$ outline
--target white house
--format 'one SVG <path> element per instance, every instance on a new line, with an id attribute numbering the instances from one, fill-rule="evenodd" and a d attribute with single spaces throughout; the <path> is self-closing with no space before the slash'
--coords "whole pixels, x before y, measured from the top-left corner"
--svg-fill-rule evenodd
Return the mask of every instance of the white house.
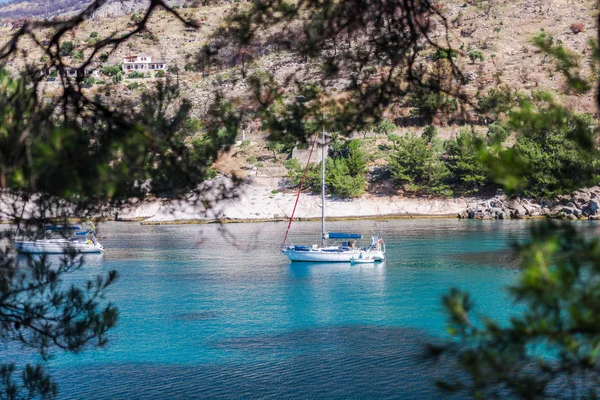
<path id="1" fill-rule="evenodd" d="M 148 71 L 167 70 L 167 65 L 165 61 L 159 60 L 153 61 L 151 56 L 143 53 L 136 56 L 127 56 L 123 58 L 122 68 L 124 72 L 143 71 Z"/>

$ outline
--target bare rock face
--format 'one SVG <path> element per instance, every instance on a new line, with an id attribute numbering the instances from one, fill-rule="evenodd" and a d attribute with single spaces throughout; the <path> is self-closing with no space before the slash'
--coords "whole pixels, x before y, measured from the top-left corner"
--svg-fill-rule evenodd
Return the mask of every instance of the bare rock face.
<path id="1" fill-rule="evenodd" d="M 517 219 L 537 217 L 545 217 L 574 220 L 581 219 L 600 220 L 600 187 L 596 186 L 579 190 L 570 195 L 562 195 L 552 200 L 545 199 L 539 201 L 532 199 L 510 198 L 500 192 L 494 197 L 486 201 L 482 201 L 458 214 L 458 218 L 481 219 Z"/>
<path id="2" fill-rule="evenodd" d="M 599 200 L 590 200 L 587 205 L 587 209 L 589 210 L 589 215 L 597 215 L 599 210 L 600 210 L 600 205 L 598 201 Z"/>

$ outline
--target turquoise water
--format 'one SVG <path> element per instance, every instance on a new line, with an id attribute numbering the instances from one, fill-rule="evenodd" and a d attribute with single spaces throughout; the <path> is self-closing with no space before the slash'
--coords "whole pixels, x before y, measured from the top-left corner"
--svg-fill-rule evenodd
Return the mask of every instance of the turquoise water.
<path id="1" fill-rule="evenodd" d="M 76 399 L 161 398 L 438 398 L 431 380 L 440 374 L 438 368 L 422 359 L 423 345 L 444 336 L 445 319 L 439 298 L 453 286 L 470 291 L 480 313 L 504 320 L 513 307 L 503 288 L 519 274 L 507 252 L 512 241 L 526 239 L 529 223 L 522 221 L 465 221 L 449 220 L 404 220 L 380 222 L 387 244 L 387 262 L 373 265 L 291 263 L 278 251 L 286 223 L 245 224 L 217 225 L 145 226 L 136 224 L 108 223 L 100 225 L 100 240 L 107 249 L 104 255 L 87 257 L 88 264 L 77 280 L 116 268 L 121 277 L 106 295 L 120 309 L 120 321 L 105 349 L 87 351 L 79 355 L 59 355 L 50 362 L 50 370 L 59 382 L 60 398 Z M 316 242 L 320 223 L 294 223 L 291 238 L 297 242 Z M 329 223 L 329 229 L 370 233 L 372 221 Z"/>

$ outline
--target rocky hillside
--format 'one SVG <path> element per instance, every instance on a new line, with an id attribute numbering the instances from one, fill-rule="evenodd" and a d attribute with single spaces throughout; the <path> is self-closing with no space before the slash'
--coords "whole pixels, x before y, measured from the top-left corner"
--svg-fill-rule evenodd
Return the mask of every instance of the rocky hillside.
<path id="1" fill-rule="evenodd" d="M 14 0 L 7 3 L 0 4 L 0 18 L 7 19 L 38 18 L 50 18 L 59 15 L 71 14 L 81 10 L 90 3 L 90 0 L 57 0 L 53 1 L 45 0 Z"/>
<path id="2" fill-rule="evenodd" d="M 538 0 L 483 1 L 476 0 L 449 0 L 439 4 L 449 24 L 449 37 L 453 48 L 457 49 L 456 62 L 467 78 L 463 89 L 472 96 L 503 86 L 524 93 L 542 90 L 553 92 L 560 102 L 572 110 L 596 115 L 597 111 L 592 93 L 585 95 L 568 94 L 564 90 L 564 80 L 553 61 L 544 56 L 532 43 L 532 38 L 542 33 L 551 35 L 568 49 L 579 55 L 584 72 L 591 52 L 588 41 L 595 37 L 597 5 L 594 0 L 555 0 L 549 3 Z M 195 62 L 200 48 L 208 41 L 210 36 L 222 22 L 233 5 L 203 6 L 198 2 L 172 0 L 171 5 L 178 5 L 182 17 L 199 21 L 200 29 L 186 28 L 170 14 L 160 10 L 153 15 L 147 32 L 135 36 L 127 43 L 93 64 L 98 69 L 119 65 L 125 56 L 145 53 L 167 62 L 171 69 L 171 77 L 179 82 L 182 95 L 192 101 L 194 118 L 202 119 L 214 93 L 219 90 L 232 98 L 240 97 L 250 89 L 244 77 L 256 72 L 270 72 L 287 91 L 294 92 L 294 81 L 286 82 L 286 77 L 296 70 L 304 71 L 296 79 L 308 81 L 321 72 L 317 68 L 311 69 L 310 61 L 280 49 L 262 49 L 259 56 L 243 68 L 236 64 L 220 66 L 209 71 L 201 71 Z M 282 179 L 286 172 L 283 166 L 284 154 L 276 155 L 267 149 L 265 136 L 258 123 L 250 123 L 240 134 L 238 144 L 214 166 L 223 173 Z M 77 51 L 85 53 L 94 40 L 131 29 L 137 10 L 145 4 L 144 0 L 114 0 L 108 2 L 93 18 L 68 37 Z M 119 97 L 136 99 L 158 79 L 165 79 L 156 76 L 130 77 L 126 75 L 121 82 L 112 83 L 111 76 L 102 74 L 88 90 L 110 100 Z M 368 138 L 363 147 L 369 151 L 369 167 L 372 172 L 385 163 L 386 150 L 393 144 L 384 136 L 376 137 L 368 132 L 356 132 L 355 137 Z M 45 9 L 45 0 L 14 1 L 0 7 L 0 16 L 10 12 L 23 16 Z M 438 137 L 442 139 L 454 138 L 463 126 L 447 118 L 437 122 Z M 332 77 L 323 89 L 342 98 L 349 83 Z M 410 110 L 403 104 L 386 111 L 386 117 L 392 121 L 409 114 Z M 30 44 L 26 45 L 29 63 L 43 64 L 43 54 Z M 88 1 L 64 0 L 65 6 L 60 12 L 74 12 Z M 399 126 L 395 128 L 397 134 L 414 133 L 420 135 L 422 126 Z M 0 37 L 10 38 L 11 24 L 0 27 Z M 58 84 L 48 81 L 48 95 L 58 94 Z M 440 25 L 432 34 L 443 41 L 446 33 Z M 17 71 L 24 62 L 20 58 L 8 66 Z M 394 188 L 371 186 L 369 190 L 393 192 Z M 481 53 L 481 58 L 472 60 L 468 57 L 473 51 Z M 80 61 L 74 57 L 67 61 L 76 67 Z M 488 128 L 474 124 L 473 129 L 483 132 Z M 38 32 L 41 39 L 49 32 Z M 60 1 L 47 2 L 58 5 Z"/>
<path id="3" fill-rule="evenodd" d="M 59 16 L 67 16 L 72 15 L 82 10 L 90 4 L 93 0 L 14 0 L 7 3 L 0 4 L 0 19 L 12 20 L 16 20 L 28 18 L 46 18 L 50 19 Z M 109 0 L 99 13 L 99 17 L 118 16 L 124 15 L 142 9 L 148 5 L 148 0 Z M 171 0 L 166 2 L 174 6 L 181 6 L 194 2 L 183 0 Z"/>

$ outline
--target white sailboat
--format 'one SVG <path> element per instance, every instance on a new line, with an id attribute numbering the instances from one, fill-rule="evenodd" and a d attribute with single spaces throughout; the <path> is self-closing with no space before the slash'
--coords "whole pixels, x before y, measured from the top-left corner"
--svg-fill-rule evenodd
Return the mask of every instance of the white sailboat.
<path id="1" fill-rule="evenodd" d="M 372 262 L 385 260 L 385 244 L 379 232 L 372 236 L 372 242 L 368 247 L 360 248 L 356 246 L 356 239 L 361 239 L 363 235 L 353 233 L 327 232 L 325 228 L 326 200 L 325 202 L 325 132 L 323 128 L 322 137 L 322 164 L 321 175 L 322 179 L 321 196 L 322 209 L 321 224 L 321 244 L 303 245 L 287 245 L 287 238 L 292 221 L 294 217 L 294 213 L 292 213 L 282 248 L 282 252 L 292 261 L 313 262 L 352 262 L 361 263 L 364 261 Z M 327 244 L 330 239 L 337 240 L 332 244 Z M 299 196 L 302 189 L 301 185 L 298 195 Z M 339 243 L 338 240 L 347 240 Z M 307 166 L 310 160 L 310 155 Z"/>

